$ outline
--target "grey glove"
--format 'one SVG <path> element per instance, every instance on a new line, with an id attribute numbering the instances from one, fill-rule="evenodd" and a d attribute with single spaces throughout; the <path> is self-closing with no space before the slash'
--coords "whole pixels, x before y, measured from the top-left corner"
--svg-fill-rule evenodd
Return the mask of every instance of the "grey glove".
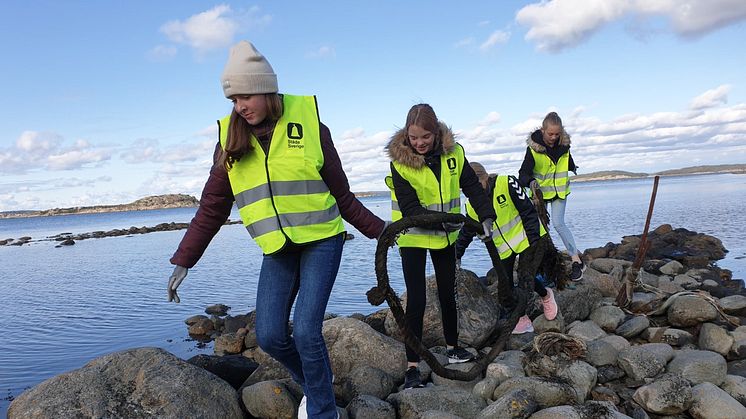
<path id="1" fill-rule="evenodd" d="M 388 227 L 392 224 L 392 221 L 388 220 L 385 220 L 384 222 L 384 226 L 380 233 L 379 234 L 376 239 L 379 240 L 380 240 L 380 238 Z"/>
<path id="2" fill-rule="evenodd" d="M 186 276 L 188 272 L 188 268 L 183 267 L 177 265 L 174 270 L 169 279 L 167 290 L 168 294 L 168 302 L 174 301 L 176 303 L 180 303 L 180 299 L 177 293 L 177 289 Z"/>
<path id="3" fill-rule="evenodd" d="M 442 225 L 445 231 L 449 233 L 461 230 L 461 227 L 462 229 L 464 223 L 443 222 Z"/>
<path id="4" fill-rule="evenodd" d="M 539 185 L 537 181 L 535 179 L 530 182 L 529 186 L 533 196 L 540 198 L 538 199 L 543 199 L 543 194 Z"/>
<path id="5" fill-rule="evenodd" d="M 486 218 L 482 223 L 483 231 L 483 235 L 476 235 L 484 242 L 492 239 L 492 226 L 494 222 L 494 219 L 490 218 Z"/>

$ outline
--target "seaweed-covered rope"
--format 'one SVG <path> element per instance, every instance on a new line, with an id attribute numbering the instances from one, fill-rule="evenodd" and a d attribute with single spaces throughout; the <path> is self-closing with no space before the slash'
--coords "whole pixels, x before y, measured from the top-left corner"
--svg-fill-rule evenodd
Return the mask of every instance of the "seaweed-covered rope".
<path id="1" fill-rule="evenodd" d="M 394 245 L 399 235 L 409 228 L 420 227 L 447 222 L 452 223 L 463 223 L 476 230 L 482 230 L 481 224 L 460 214 L 440 213 L 442 214 L 429 214 L 406 217 L 391 224 L 382 234 L 378 241 L 375 257 L 375 267 L 377 279 L 377 286 L 370 289 L 366 294 L 369 302 L 373 305 L 378 306 L 386 300 L 403 335 L 405 344 L 412 348 L 431 368 L 433 372 L 444 378 L 465 381 L 470 381 L 481 376 L 484 369 L 502 350 L 517 322 L 526 309 L 528 297 L 526 292 L 521 288 L 514 289 L 516 304 L 507 319 L 499 322 L 492 334 L 487 340 L 492 346 L 491 350 L 485 355 L 481 353 L 477 355 L 474 366 L 468 371 L 446 369 L 408 328 L 406 324 L 405 315 L 401 302 L 397 294 L 390 286 L 387 268 L 388 249 Z M 486 243 L 495 269 L 499 276 L 508 276 L 499 261 L 499 257 L 492 241 Z"/>

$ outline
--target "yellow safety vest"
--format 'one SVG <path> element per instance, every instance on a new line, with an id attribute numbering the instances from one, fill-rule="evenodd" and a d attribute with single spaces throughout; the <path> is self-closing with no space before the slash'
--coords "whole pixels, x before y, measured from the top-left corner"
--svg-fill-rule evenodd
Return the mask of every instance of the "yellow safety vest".
<path id="1" fill-rule="evenodd" d="M 253 149 L 234 164 L 228 172 L 229 179 L 241 219 L 247 230 L 265 254 L 272 254 L 282 249 L 288 241 L 298 244 L 313 242 L 334 236 L 344 231 L 344 225 L 335 200 L 319 172 L 324 162 L 320 136 L 319 119 L 315 96 L 300 96 L 282 95 L 284 113 L 276 123 L 267 155 L 253 134 L 250 139 Z M 230 115 L 218 121 L 221 147 L 225 147 L 229 130 Z"/>
<path id="2" fill-rule="evenodd" d="M 395 169 L 416 191 L 420 205 L 430 210 L 448 213 L 460 214 L 460 179 L 465 159 L 463 148 L 456 142 L 454 149 L 449 153 L 445 153 L 440 156 L 440 183 L 432 170 L 426 165 L 418 169 L 407 166 L 395 161 L 393 163 Z M 443 230 L 434 230 L 422 228 L 410 228 L 396 240 L 399 247 L 412 247 L 432 249 L 442 249 L 455 242 L 458 236 L 458 231 L 447 233 Z M 393 185 L 389 185 L 391 190 L 392 202 L 392 222 L 403 218 L 393 189 Z"/>
<path id="3" fill-rule="evenodd" d="M 493 225 L 492 237 L 501 259 L 506 259 L 514 253 L 519 254 L 529 247 L 530 244 L 520 214 L 510 196 L 508 182 L 509 176 L 505 175 L 499 175 L 496 180 L 493 192 L 493 206 L 497 216 L 497 220 Z M 467 216 L 475 220 L 478 220 L 476 213 L 470 203 L 466 203 Z M 546 231 L 540 222 L 540 238 L 545 235 Z"/>
<path id="4" fill-rule="evenodd" d="M 568 172 L 569 164 L 569 150 L 561 156 L 556 164 L 552 160 L 549 156 L 543 153 L 539 153 L 529 147 L 534 159 L 533 177 L 537 180 L 545 200 L 551 199 L 557 197 L 564 199 L 570 192 L 570 185 Z"/>

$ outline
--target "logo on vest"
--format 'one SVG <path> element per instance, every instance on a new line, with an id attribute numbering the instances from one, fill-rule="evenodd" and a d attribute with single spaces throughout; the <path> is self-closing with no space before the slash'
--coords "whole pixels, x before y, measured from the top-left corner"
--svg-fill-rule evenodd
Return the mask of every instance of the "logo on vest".
<path id="1" fill-rule="evenodd" d="M 300 123 L 292 122 L 288 122 L 287 126 L 288 148 L 296 148 L 300 149 L 305 148 L 301 140 L 303 137 L 303 127 Z"/>
<path id="2" fill-rule="evenodd" d="M 446 160 L 446 164 L 449 170 L 452 175 L 455 174 L 455 170 L 457 166 L 456 161 L 457 160 L 453 157 L 451 157 Z"/>
<path id="3" fill-rule="evenodd" d="M 507 200 L 504 194 L 500 194 L 496 199 L 498 204 L 502 207 L 505 206 Z"/>

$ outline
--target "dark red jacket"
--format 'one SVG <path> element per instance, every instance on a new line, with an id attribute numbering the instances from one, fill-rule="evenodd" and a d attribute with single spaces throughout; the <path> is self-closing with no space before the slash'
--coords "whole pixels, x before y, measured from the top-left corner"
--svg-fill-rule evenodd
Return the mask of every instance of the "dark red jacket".
<path id="1" fill-rule="evenodd" d="M 223 167 L 215 164 L 220 148 L 219 142 L 215 150 L 212 167 L 207 181 L 202 192 L 199 207 L 176 251 L 170 260 L 172 264 L 190 268 L 194 266 L 201 257 L 211 240 L 230 216 L 234 198 L 227 173 Z M 384 221 L 363 206 L 350 190 L 348 181 L 333 143 L 329 129 L 324 124 L 320 124 L 320 134 L 324 163 L 320 171 L 320 175 L 329 188 L 331 194 L 336 199 L 338 208 L 343 218 L 369 238 L 378 238 L 384 227 Z M 259 138 L 260 142 L 267 144 L 270 138 Z"/>

